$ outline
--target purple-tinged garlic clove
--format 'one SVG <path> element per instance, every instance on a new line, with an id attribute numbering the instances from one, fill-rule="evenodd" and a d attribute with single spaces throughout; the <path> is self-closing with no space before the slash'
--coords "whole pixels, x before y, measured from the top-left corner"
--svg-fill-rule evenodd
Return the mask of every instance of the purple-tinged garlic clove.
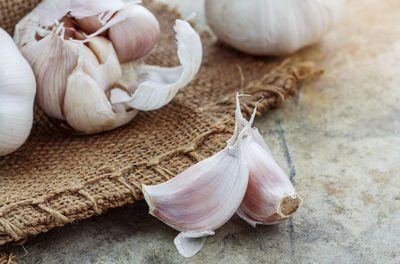
<path id="1" fill-rule="evenodd" d="M 132 61 L 142 57 L 146 55 L 152 51 L 158 43 L 160 34 L 160 27 L 158 21 L 150 11 L 141 5 L 130 5 L 119 11 L 115 18 L 120 20 L 122 16 L 125 19 L 112 26 L 109 30 L 109 37 L 115 48 L 121 63 Z"/>
<path id="2" fill-rule="evenodd" d="M 247 187 L 248 179 L 248 171 L 246 165 L 241 159 L 240 147 L 236 146 L 229 146 L 211 157 L 196 164 L 174 178 L 164 183 L 153 186 L 142 185 L 142 189 L 151 214 L 173 228 L 182 232 L 174 241 L 179 251 L 183 256 L 188 257 L 192 256 L 198 252 L 205 242 L 204 237 L 213 234 L 213 231 L 217 229 L 227 222 L 235 213 L 239 207 Z"/>
<path id="3" fill-rule="evenodd" d="M 257 130 L 253 129 L 248 134 L 250 144 L 242 145 L 242 152 L 247 162 L 249 169 L 249 182 L 247 190 L 238 213 L 242 218 L 254 226 L 257 224 L 276 224 L 283 220 L 287 219 L 294 214 L 301 205 L 303 201 L 301 197 L 297 194 L 293 185 L 287 176 L 274 160 L 268 150 L 262 147 L 253 137 L 263 138 L 259 134 Z"/>

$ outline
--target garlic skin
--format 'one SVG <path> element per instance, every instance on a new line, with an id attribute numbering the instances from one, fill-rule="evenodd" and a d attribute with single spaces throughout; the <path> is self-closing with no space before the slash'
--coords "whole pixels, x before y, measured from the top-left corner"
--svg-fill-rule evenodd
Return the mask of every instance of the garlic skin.
<path id="1" fill-rule="evenodd" d="M 151 12 L 136 1 L 124 2 L 120 0 L 43 0 L 36 8 L 18 23 L 15 30 L 14 39 L 22 53 L 33 68 L 38 83 L 37 102 L 44 112 L 55 118 L 66 121 L 73 128 L 79 132 L 90 134 L 111 130 L 127 123 L 126 118 L 134 119 L 138 110 L 147 111 L 158 109 L 169 103 L 180 89 L 187 85 L 196 75 L 200 67 L 202 59 L 202 46 L 199 36 L 186 21 L 177 20 L 175 26 L 179 57 L 182 65 L 170 68 L 146 65 L 141 60 L 137 60 L 152 51 L 157 44 L 160 32 L 158 21 Z M 93 92 L 93 98 L 81 100 L 80 96 L 87 96 Z M 105 116 L 109 125 L 101 125 Z M 71 87 L 79 84 L 88 88 Z M 78 71 L 78 58 L 81 63 Z M 100 102 L 94 102 L 95 97 Z"/>
<path id="2" fill-rule="evenodd" d="M 25 142 L 29 135 L 32 127 L 33 117 L 33 106 L 36 89 L 36 84 L 33 72 L 27 61 L 23 57 L 20 53 L 13 40 L 4 30 L 0 28 L 0 56 L 2 60 L 0 67 L 0 156 L 8 155 L 16 150 Z"/>
<path id="3" fill-rule="evenodd" d="M 278 1 L 272 0 L 254 0 L 250 1 L 232 0 L 206 0 L 205 5 L 206 17 L 210 26 L 219 39 L 237 49 L 246 53 L 257 55 L 285 55 L 290 54 L 304 47 L 320 41 L 325 34 L 337 23 L 340 18 L 344 2 L 343 0 L 282 0 Z"/>
<path id="4" fill-rule="evenodd" d="M 135 89 L 134 93 L 129 94 L 119 89 L 115 89 L 111 91 L 111 101 L 114 105 L 122 103 L 130 107 L 143 111 L 157 110 L 170 102 L 175 97 L 179 90 L 189 84 L 193 80 L 200 68 L 202 60 L 202 46 L 200 37 L 194 30 L 187 21 L 177 19 L 174 28 L 176 32 L 176 36 L 178 51 L 178 56 L 181 66 L 171 67 L 171 68 L 148 65 L 145 64 L 133 65 L 139 76 L 139 83 Z"/>

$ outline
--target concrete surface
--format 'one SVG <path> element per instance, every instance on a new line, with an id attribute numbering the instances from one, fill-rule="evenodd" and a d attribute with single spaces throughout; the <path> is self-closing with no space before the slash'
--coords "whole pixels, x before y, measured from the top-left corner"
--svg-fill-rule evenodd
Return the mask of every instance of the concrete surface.
<path id="1" fill-rule="evenodd" d="M 276 226 L 261 226 L 254 229 L 236 216 L 209 238 L 203 250 L 196 256 L 188 260 L 178 255 L 172 241 L 177 232 L 147 214 L 147 204 L 141 202 L 129 207 L 112 210 L 102 216 L 54 230 L 29 241 L 24 248 L 18 247 L 11 249 L 18 257 L 18 263 L 364 263 L 400 263 L 400 63 L 400 2 L 395 0 L 348 1 L 343 22 L 318 45 L 303 50 L 299 55 L 316 61 L 327 72 L 319 81 L 304 84 L 300 97 L 287 103 L 282 110 L 267 114 L 256 121 L 256 126 L 261 130 L 277 161 L 296 183 L 297 189 L 304 199 L 304 205 L 292 220 Z M 180 3 L 180 11 L 187 15 L 197 8 L 199 22 L 204 21 L 199 1 L 161 0 L 172 5 Z"/>

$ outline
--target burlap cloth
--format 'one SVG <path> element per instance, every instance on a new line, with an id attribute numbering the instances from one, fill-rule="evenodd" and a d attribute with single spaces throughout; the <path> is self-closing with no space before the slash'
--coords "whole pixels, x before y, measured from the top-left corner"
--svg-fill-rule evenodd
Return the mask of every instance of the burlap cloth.
<path id="1" fill-rule="evenodd" d="M 234 96 L 237 91 L 253 95 L 242 99 L 242 109 L 248 115 L 253 109 L 254 103 L 264 96 L 264 100 L 259 105 L 259 112 L 280 107 L 286 98 L 296 95 L 299 82 L 319 73 L 312 63 L 300 63 L 293 59 L 286 60 L 256 57 L 245 55 L 220 44 L 215 44 L 207 33 L 202 33 L 204 56 L 202 67 L 196 79 L 187 87 L 182 90 L 172 103 L 158 111 L 140 113 L 134 121 L 124 127 L 111 132 L 93 136 L 76 136 L 64 123 L 48 118 L 36 108 L 34 125 L 30 138 L 18 152 L 0 159 L 0 245 L 10 242 L 25 241 L 27 238 L 60 226 L 101 213 L 106 209 L 126 205 L 142 198 L 141 183 L 154 184 L 164 182 L 195 163 L 211 155 L 225 146 L 225 141 L 232 135 L 234 124 Z M 176 48 L 172 27 L 177 15 L 164 7 L 150 2 L 145 2 L 145 6 L 149 7 L 159 19 L 162 30 L 161 41 L 156 51 L 147 59 L 147 63 L 168 66 L 177 65 Z M 11 32 L 17 21 L 37 4 L 40 0 L 0 0 L 0 26 Z"/>

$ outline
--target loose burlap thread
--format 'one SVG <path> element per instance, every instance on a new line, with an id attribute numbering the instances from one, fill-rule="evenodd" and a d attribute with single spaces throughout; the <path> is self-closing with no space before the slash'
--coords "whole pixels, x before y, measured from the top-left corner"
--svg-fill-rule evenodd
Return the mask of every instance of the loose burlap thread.
<path id="1" fill-rule="evenodd" d="M 0 158 L 0 245 L 10 242 L 23 241 L 30 237 L 57 227 L 101 213 L 106 209 L 122 206 L 143 198 L 141 191 L 141 183 L 149 185 L 161 183 L 173 177 L 190 166 L 225 147 L 225 141 L 232 135 L 234 124 L 235 95 L 238 91 L 252 96 L 242 98 L 242 109 L 247 117 L 253 110 L 254 104 L 263 97 L 264 99 L 258 106 L 259 114 L 264 111 L 279 108 L 287 98 L 297 94 L 299 83 L 321 73 L 311 62 L 298 62 L 294 57 L 284 60 L 249 56 L 233 50 L 221 44 L 216 44 L 207 33 L 201 33 L 204 55 L 202 67 L 196 79 L 179 93 L 172 103 L 157 111 L 140 113 L 131 123 L 114 131 L 92 136 L 78 136 L 62 122 L 52 119 L 43 114 L 39 109 L 35 109 L 35 119 L 32 132 L 26 144 L 14 154 Z M 177 15 L 163 6 L 150 2 L 144 2 L 146 6 L 154 12 L 161 24 L 162 34 L 159 46 L 145 61 L 149 64 L 168 66 L 177 65 L 175 37 L 172 27 Z M 0 0 L 0 26 L 11 33 L 17 21 L 39 2 L 38 0 Z"/>

